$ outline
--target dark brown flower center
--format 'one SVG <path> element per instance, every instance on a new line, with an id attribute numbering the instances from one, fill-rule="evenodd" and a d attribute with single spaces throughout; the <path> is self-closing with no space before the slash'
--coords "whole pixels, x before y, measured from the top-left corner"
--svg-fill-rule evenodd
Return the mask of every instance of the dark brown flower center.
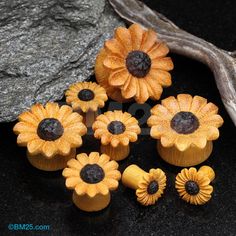
<path id="1" fill-rule="evenodd" d="M 185 184 L 185 189 L 187 193 L 191 195 L 195 195 L 199 193 L 200 190 L 198 184 L 194 181 L 189 180 L 189 182 L 188 180 Z"/>
<path id="2" fill-rule="evenodd" d="M 189 112 L 183 112 L 183 111 L 178 113 L 172 118 L 171 123 L 171 128 L 175 130 L 177 133 L 184 134 L 188 134 L 192 133 L 196 130 L 198 129 L 199 125 L 199 121 L 198 119 L 193 113 Z"/>
<path id="3" fill-rule="evenodd" d="M 104 171 L 103 170 L 99 165 L 95 164 L 87 164 L 81 169 L 80 176 L 83 181 L 88 183 L 90 184 L 94 184 L 99 182 L 102 181 L 105 175 Z"/>
<path id="4" fill-rule="evenodd" d="M 155 181 L 151 181 L 148 186 L 147 189 L 148 194 L 154 194 L 158 191 L 159 187 L 158 183 Z"/>
<path id="5" fill-rule="evenodd" d="M 62 125 L 59 120 L 58 120 L 54 118 L 45 118 L 47 119 L 43 119 L 39 124 L 37 129 L 37 133 L 40 138 L 47 141 L 53 141 L 61 137 L 64 131 L 64 129 Z"/>
<path id="6" fill-rule="evenodd" d="M 93 91 L 89 89 L 82 89 L 78 94 L 78 98 L 83 101 L 89 101 L 93 99 L 94 97 L 95 96 Z"/>
<path id="7" fill-rule="evenodd" d="M 120 134 L 124 132 L 125 130 L 125 125 L 120 121 L 112 121 L 108 126 L 108 128 L 107 126 L 109 132 L 113 134 Z"/>
<path id="8" fill-rule="evenodd" d="M 126 66 L 128 70 L 130 73 L 131 74 L 136 77 L 141 78 L 145 77 L 148 73 L 150 69 L 151 65 L 151 60 L 148 54 L 142 51 L 137 50 L 135 51 L 131 51 L 128 55 L 126 59 Z"/>

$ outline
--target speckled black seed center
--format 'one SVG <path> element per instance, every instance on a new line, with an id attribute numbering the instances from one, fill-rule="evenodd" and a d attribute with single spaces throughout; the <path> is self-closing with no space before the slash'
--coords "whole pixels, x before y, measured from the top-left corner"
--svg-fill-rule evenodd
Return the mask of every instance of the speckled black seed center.
<path id="1" fill-rule="evenodd" d="M 78 94 L 78 98 L 83 101 L 89 101 L 94 99 L 94 95 L 95 96 L 93 91 L 89 89 L 82 89 Z"/>
<path id="2" fill-rule="evenodd" d="M 200 190 L 198 184 L 194 181 L 187 181 L 185 184 L 185 189 L 187 193 L 191 195 L 195 195 L 199 193 Z"/>
<path id="3" fill-rule="evenodd" d="M 37 129 L 37 133 L 40 138 L 47 141 L 53 141 L 59 138 L 63 135 L 64 129 L 61 123 L 57 119 L 53 118 L 45 118 L 47 119 L 43 119 L 39 124 Z"/>
<path id="4" fill-rule="evenodd" d="M 135 50 L 137 51 L 131 51 L 128 55 L 126 59 L 126 66 L 128 70 L 132 75 L 136 77 L 141 78 L 145 77 L 148 73 L 150 69 L 151 65 L 151 60 L 147 53 L 141 51 Z"/>
<path id="5" fill-rule="evenodd" d="M 90 184 L 94 184 L 99 182 L 102 181 L 105 175 L 103 170 L 99 165 L 95 164 L 87 164 L 81 169 L 80 176 L 83 181 L 88 183 Z"/>
<path id="6" fill-rule="evenodd" d="M 158 191 L 159 187 L 158 183 L 155 181 L 151 181 L 148 186 L 147 189 L 148 194 L 154 194 Z"/>
<path id="7" fill-rule="evenodd" d="M 171 128 L 175 130 L 177 133 L 184 134 L 188 134 L 192 133 L 196 130 L 198 129 L 199 125 L 199 121 L 198 119 L 193 113 L 189 112 L 179 112 L 172 118 L 171 123 Z"/>
<path id="8" fill-rule="evenodd" d="M 124 132 L 125 130 L 125 125 L 120 121 L 112 121 L 108 126 L 108 131 L 113 134 L 120 134 Z"/>

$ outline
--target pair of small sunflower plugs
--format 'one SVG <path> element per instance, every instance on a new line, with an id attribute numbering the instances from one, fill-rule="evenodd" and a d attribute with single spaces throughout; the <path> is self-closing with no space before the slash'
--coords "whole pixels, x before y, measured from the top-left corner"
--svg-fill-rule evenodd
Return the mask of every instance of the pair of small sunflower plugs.
<path id="1" fill-rule="evenodd" d="M 142 105 L 148 99 L 158 100 L 162 93 L 163 87 L 171 86 L 171 76 L 169 71 L 173 69 L 173 64 L 171 58 L 167 57 L 169 50 L 166 44 L 158 40 L 155 32 L 150 29 L 146 30 L 136 23 L 127 28 L 119 27 L 115 30 L 114 38 L 107 40 L 97 57 L 95 67 L 95 75 L 98 83 L 86 82 L 81 82 L 71 85 L 65 94 L 67 105 L 60 106 L 56 103 L 48 102 L 44 107 L 41 103 L 33 105 L 30 109 L 19 116 L 19 121 L 13 128 L 14 132 L 18 135 L 17 140 L 18 145 L 27 147 L 27 156 L 30 163 L 35 167 L 42 170 L 51 171 L 63 169 L 63 175 L 66 179 L 66 187 L 74 190 L 73 201 L 80 209 L 87 211 L 97 211 L 106 207 L 110 201 L 110 190 L 115 190 L 118 186 L 118 181 L 121 177 L 117 162 L 126 158 L 130 153 L 129 142 L 136 142 L 141 130 L 136 119 L 126 112 L 118 111 L 108 111 L 98 116 L 98 109 L 104 106 L 109 97 L 116 101 L 124 103 L 134 100 Z M 157 149 L 160 156 L 170 164 L 182 167 L 192 167 L 188 169 L 184 169 L 176 176 L 176 187 L 179 194 L 185 201 L 196 205 L 205 203 L 210 199 L 213 189 L 210 183 L 214 178 L 214 171 L 209 166 L 203 166 L 197 171 L 193 166 L 202 163 L 210 156 L 213 146 L 212 141 L 219 137 L 219 128 L 223 123 L 223 119 L 217 114 L 219 108 L 202 97 L 185 94 L 179 94 L 176 98 L 172 96 L 165 99 L 151 109 L 151 115 L 147 122 L 151 128 L 150 135 L 157 140 Z M 137 200 L 144 205 L 153 205 L 161 195 L 166 185 L 166 174 L 160 169 L 152 169 L 147 173 L 134 164 L 127 167 L 122 176 L 122 181 L 124 185 L 136 190 Z M 86 134 L 87 128 L 92 126 L 94 137 L 101 140 L 101 155 L 95 151 L 89 154 L 82 153 L 76 156 L 76 149 L 82 145 L 82 136 Z"/>

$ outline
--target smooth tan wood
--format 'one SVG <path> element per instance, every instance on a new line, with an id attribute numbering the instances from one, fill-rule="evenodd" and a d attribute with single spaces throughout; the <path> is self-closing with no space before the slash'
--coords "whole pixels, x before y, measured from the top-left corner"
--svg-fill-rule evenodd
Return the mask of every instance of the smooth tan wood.
<path id="1" fill-rule="evenodd" d="M 87 127 L 92 127 L 92 125 L 96 119 L 96 118 L 98 115 L 98 111 L 89 111 L 85 113 L 81 111 L 78 111 L 78 112 L 83 118 L 83 122 L 86 126 Z"/>
<path id="2" fill-rule="evenodd" d="M 203 173 L 203 175 L 205 175 L 209 178 L 211 182 L 215 179 L 215 173 L 213 169 L 211 167 L 207 166 L 203 166 L 197 171 Z"/>
<path id="3" fill-rule="evenodd" d="M 77 195 L 75 191 L 73 192 L 73 196 L 72 198 L 75 205 L 80 209 L 84 211 L 91 212 L 95 211 L 99 211 L 105 208 L 109 205 L 111 197 L 110 196 L 110 192 L 106 195 L 98 194 L 91 198 L 87 195 L 86 194 L 81 196 Z"/>
<path id="4" fill-rule="evenodd" d="M 162 146 L 159 140 L 157 142 L 157 148 L 158 152 L 162 158 L 164 160 L 168 163 L 177 166 L 184 167 L 188 167 L 197 165 L 205 161 L 210 155 L 212 151 L 213 147 L 212 141 L 208 141 L 204 149 L 199 149 L 198 147 L 194 146 L 191 145 L 189 148 L 184 151 L 180 151 L 174 146 L 167 148 Z"/>
<path id="5" fill-rule="evenodd" d="M 111 160 L 119 161 L 124 159 L 129 156 L 130 150 L 129 145 L 127 146 L 119 145 L 115 148 L 113 147 L 109 144 L 107 145 L 101 145 L 101 153 L 108 154 L 106 155 L 110 156 Z"/>
<path id="6" fill-rule="evenodd" d="M 74 148 L 75 149 L 71 149 L 71 151 L 69 155 L 67 156 L 57 155 L 49 159 L 50 158 L 47 158 L 41 154 L 35 155 L 31 155 L 28 151 L 27 153 L 27 157 L 32 166 L 36 167 L 38 169 L 46 171 L 55 171 L 60 170 L 66 167 L 67 165 L 67 163 L 70 159 L 75 158 L 76 153 L 76 149 Z"/>
<path id="7" fill-rule="evenodd" d="M 126 186 L 135 190 L 137 189 L 140 181 L 142 180 L 143 176 L 146 172 L 140 168 L 136 165 L 129 165 L 125 170 L 122 175 L 122 183 Z"/>

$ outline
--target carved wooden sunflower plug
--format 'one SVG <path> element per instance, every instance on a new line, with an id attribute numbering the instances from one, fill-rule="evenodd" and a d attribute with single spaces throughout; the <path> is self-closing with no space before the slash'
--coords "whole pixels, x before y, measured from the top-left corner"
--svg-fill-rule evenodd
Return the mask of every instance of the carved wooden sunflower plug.
<path id="1" fill-rule="evenodd" d="M 210 155 L 213 147 L 212 140 L 216 140 L 219 136 L 219 132 L 218 128 L 223 124 L 223 120 L 221 116 L 217 114 L 218 112 L 218 107 L 212 103 L 208 103 L 205 98 L 198 96 L 193 96 L 186 94 L 178 94 L 177 99 L 172 96 L 161 101 L 161 104 L 154 106 L 151 110 L 151 116 L 148 120 L 148 124 L 151 128 L 150 134 L 153 138 L 158 139 L 157 146 L 158 151 L 161 157 L 167 162 L 174 165 L 184 167 L 193 166 L 201 163 L 207 159 Z"/>
<path id="2" fill-rule="evenodd" d="M 94 131 L 94 135 L 96 139 L 101 139 L 101 152 L 109 155 L 112 159 L 117 161 L 125 159 L 129 154 L 130 150 L 129 146 L 129 142 L 133 142 L 137 141 L 137 135 L 140 134 L 141 130 L 138 124 L 138 121 L 133 117 L 129 113 L 116 110 L 118 111 L 113 111 L 115 112 L 110 111 L 106 112 L 98 116 L 92 127 Z"/>
<path id="3" fill-rule="evenodd" d="M 64 105 L 60 107 L 57 103 L 48 103 L 44 106 L 40 104 L 33 105 L 30 110 L 23 113 L 18 117 L 19 121 L 13 128 L 14 132 L 18 135 L 17 140 L 18 146 L 27 146 L 27 156 L 30 163 L 37 168 L 42 170 L 51 171 L 62 169 L 65 167 L 68 160 L 75 157 L 76 153 L 76 148 L 82 146 L 82 140 L 81 136 L 87 132 L 87 129 L 82 122 L 82 116 L 74 112 L 70 106 Z"/>
<path id="4" fill-rule="evenodd" d="M 105 89 L 96 83 L 90 82 L 80 82 L 70 86 L 68 90 L 67 90 L 65 94 L 66 96 L 66 102 L 70 105 L 71 105 L 74 111 L 78 111 L 83 117 L 83 121 L 86 125 L 87 127 L 91 127 L 94 121 L 98 114 L 98 108 L 100 108 L 104 107 L 105 103 L 108 99 Z"/>
<path id="5" fill-rule="evenodd" d="M 160 169 L 151 169 L 148 173 L 143 170 L 136 165 L 129 165 L 125 170 L 122 175 L 122 183 L 126 186 L 135 190 L 136 190 L 137 201 L 143 205 L 146 206 L 155 204 L 157 200 L 161 197 L 166 186 L 166 176 L 164 172 Z"/>
<path id="6" fill-rule="evenodd" d="M 116 101 L 123 102 L 133 99 L 138 103 L 144 103 L 149 98 L 156 100 L 158 100 L 162 93 L 162 87 L 167 87 L 171 85 L 171 74 L 167 71 L 173 70 L 173 64 L 171 58 L 165 56 L 168 54 L 169 50 L 165 43 L 158 41 L 156 32 L 150 29 L 144 30 L 139 24 L 132 24 L 129 28 L 119 27 L 115 30 L 114 38 L 106 41 L 103 48 L 102 48 L 97 57 L 95 67 L 95 73 L 97 81 L 105 88 L 109 96 Z"/>
<path id="7" fill-rule="evenodd" d="M 100 156 L 98 152 L 93 152 L 88 155 L 84 153 L 77 155 L 76 159 L 72 159 L 67 163 L 69 167 L 64 169 L 62 174 L 66 179 L 66 187 L 70 189 L 74 190 L 73 195 L 73 201 L 76 206 L 82 210 L 90 212 L 93 211 L 98 211 L 104 209 L 109 203 L 111 198 L 110 194 L 110 190 L 115 190 L 118 186 L 121 175 L 118 170 L 118 164 L 114 161 L 110 161 L 110 157 L 105 154 L 103 154 Z"/>
<path id="8" fill-rule="evenodd" d="M 194 169 L 193 167 L 189 169 L 186 168 L 181 171 L 176 177 L 175 186 L 181 198 L 187 202 L 191 204 L 198 205 L 202 205 L 209 201 L 211 199 L 211 195 L 213 191 L 213 187 L 209 184 L 214 180 L 215 176 L 214 170 L 211 167 L 207 166 L 203 166 L 197 171 L 195 167 Z"/>

